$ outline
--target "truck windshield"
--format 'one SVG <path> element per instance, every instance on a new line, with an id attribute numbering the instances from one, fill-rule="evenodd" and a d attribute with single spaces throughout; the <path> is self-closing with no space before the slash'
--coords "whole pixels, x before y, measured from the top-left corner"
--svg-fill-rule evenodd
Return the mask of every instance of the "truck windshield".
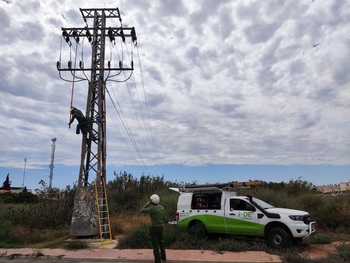
<path id="1" fill-rule="evenodd" d="M 257 198 L 253 197 L 253 200 L 261 207 L 265 209 L 274 208 L 272 205 L 265 202 Z"/>

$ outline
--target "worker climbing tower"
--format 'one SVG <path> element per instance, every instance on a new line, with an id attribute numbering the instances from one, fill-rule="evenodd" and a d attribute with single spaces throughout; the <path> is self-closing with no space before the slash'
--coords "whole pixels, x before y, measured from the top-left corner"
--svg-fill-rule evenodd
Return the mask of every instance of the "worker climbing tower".
<path id="1" fill-rule="evenodd" d="M 110 231 L 108 210 L 105 186 L 106 180 L 106 104 L 105 97 L 107 81 L 121 82 L 129 78 L 121 72 L 128 71 L 132 75 L 133 67 L 132 49 L 128 56 L 120 56 L 115 66 L 111 60 L 105 61 L 105 50 L 106 40 L 115 46 L 117 38 L 124 46 L 129 42 L 132 48 L 137 44 L 136 32 L 134 27 L 123 27 L 119 9 L 93 8 L 95 9 L 79 9 L 86 26 L 80 27 L 62 28 L 62 39 L 75 53 L 75 59 L 69 58 L 65 65 L 62 61 L 61 52 L 57 67 L 61 79 L 71 82 L 73 87 L 75 82 L 87 80 L 88 87 L 85 117 L 92 123 L 86 138 L 82 138 L 80 166 L 72 218 L 71 231 L 71 236 L 94 236 L 103 233 L 106 239 L 111 238 Z M 78 54 L 78 47 L 87 41 L 91 47 L 90 67 L 84 67 L 83 55 Z M 78 56 L 81 61 L 77 62 Z M 125 78 L 120 80 L 115 78 Z"/>

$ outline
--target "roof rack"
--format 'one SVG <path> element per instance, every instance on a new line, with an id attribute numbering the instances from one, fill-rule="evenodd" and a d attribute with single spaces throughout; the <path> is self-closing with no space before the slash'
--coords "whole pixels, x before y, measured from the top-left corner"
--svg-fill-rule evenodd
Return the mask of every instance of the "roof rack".
<path id="1" fill-rule="evenodd" d="M 234 182 L 218 184 L 214 184 L 194 185 L 190 185 L 185 187 L 185 192 L 198 191 L 194 189 L 207 189 L 212 188 L 223 189 L 242 188 L 248 188 L 257 186 L 261 186 L 265 183 L 262 181 L 255 180 L 255 181 L 238 182 Z"/>
<path id="2" fill-rule="evenodd" d="M 219 193 L 223 192 L 223 189 L 221 188 L 209 186 L 210 187 L 205 186 L 203 187 L 185 187 L 183 190 L 183 192 L 192 193 Z"/>

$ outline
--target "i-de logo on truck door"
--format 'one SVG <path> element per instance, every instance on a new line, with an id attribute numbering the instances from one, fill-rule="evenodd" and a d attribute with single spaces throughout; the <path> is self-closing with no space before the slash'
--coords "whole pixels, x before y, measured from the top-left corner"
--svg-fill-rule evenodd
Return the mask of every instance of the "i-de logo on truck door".
<path id="1" fill-rule="evenodd" d="M 238 214 L 240 218 L 252 218 L 252 212 L 248 211 L 242 212 L 242 211 L 238 213 L 240 214 Z"/>

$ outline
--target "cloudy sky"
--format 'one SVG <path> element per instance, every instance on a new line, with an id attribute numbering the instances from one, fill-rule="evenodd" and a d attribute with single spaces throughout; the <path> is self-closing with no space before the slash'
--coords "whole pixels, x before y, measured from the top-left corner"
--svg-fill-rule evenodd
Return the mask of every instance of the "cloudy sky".
<path id="1" fill-rule="evenodd" d="M 60 79 L 55 63 L 60 59 L 64 66 L 68 60 L 90 62 L 91 45 L 87 41 L 70 47 L 62 38 L 61 27 L 85 27 L 79 8 L 119 8 L 124 27 L 135 27 L 138 39 L 136 48 L 130 43 L 106 43 L 106 59 L 117 64 L 122 56 L 124 62 L 134 61 L 135 69 L 131 78 L 126 82 L 107 81 L 108 94 L 107 99 L 107 152 L 108 176 L 112 179 L 114 171 L 127 171 L 137 176 L 141 174 L 160 175 L 171 181 L 222 182 L 255 179 L 280 182 L 301 177 L 316 184 L 350 181 L 350 2 L 346 0 L 302 0 L 298 1 L 262 0 L 129 0 L 111 1 L 1 0 L 0 5 L 1 40 L 0 59 L 0 116 L 1 134 L 0 161 L 0 184 L 9 172 L 12 186 L 22 186 L 23 182 L 30 188 L 38 188 L 39 179 L 49 181 L 49 165 L 51 161 L 51 138 L 56 138 L 55 163 L 53 186 L 63 187 L 77 181 L 80 158 L 81 136 L 75 134 L 75 125 L 68 129 L 70 102 L 82 110 L 86 107 L 87 81 L 75 82 L 72 97 L 72 83 Z M 110 80 L 120 81 L 127 77 L 127 73 Z M 119 27 L 120 22 L 112 20 L 109 25 Z"/>

